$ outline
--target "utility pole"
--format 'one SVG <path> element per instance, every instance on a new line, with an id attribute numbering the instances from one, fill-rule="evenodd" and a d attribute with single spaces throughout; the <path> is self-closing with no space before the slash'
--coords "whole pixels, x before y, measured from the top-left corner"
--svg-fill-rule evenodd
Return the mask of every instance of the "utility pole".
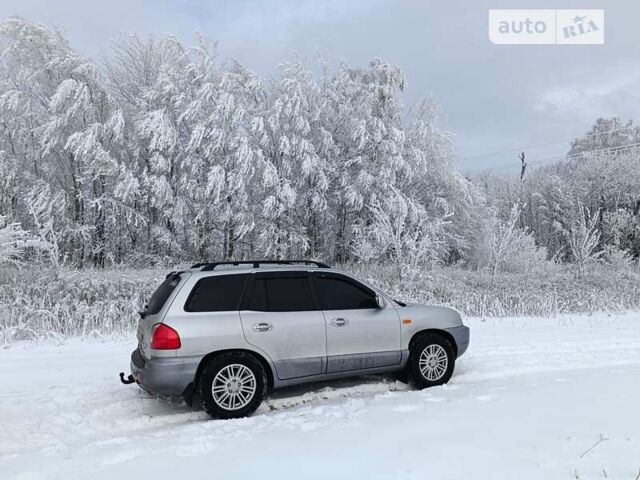
<path id="1" fill-rule="evenodd" d="M 525 161 L 525 154 L 526 153 L 522 152 L 519 156 L 519 158 L 521 162 L 521 166 L 520 181 L 523 183 L 526 170 L 527 164 Z"/>

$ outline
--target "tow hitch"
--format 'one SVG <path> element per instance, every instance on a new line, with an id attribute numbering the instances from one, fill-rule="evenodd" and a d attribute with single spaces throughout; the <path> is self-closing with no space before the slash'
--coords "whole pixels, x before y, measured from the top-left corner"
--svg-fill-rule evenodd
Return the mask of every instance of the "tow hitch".
<path id="1" fill-rule="evenodd" d="M 126 385 L 130 384 L 135 383 L 135 379 L 132 375 L 128 375 L 128 376 L 125 380 L 125 374 L 124 372 L 120 372 L 119 374 L 121 382 Z"/>

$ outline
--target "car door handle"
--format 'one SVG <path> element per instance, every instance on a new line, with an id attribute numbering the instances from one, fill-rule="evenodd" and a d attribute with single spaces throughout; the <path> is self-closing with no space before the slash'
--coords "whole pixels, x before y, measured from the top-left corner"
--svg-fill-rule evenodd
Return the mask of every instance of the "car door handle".
<path id="1" fill-rule="evenodd" d="M 252 325 L 252 330 L 256 332 L 264 332 L 269 331 L 273 329 L 273 325 L 270 323 L 263 322 L 261 323 L 257 323 Z"/>
<path id="2" fill-rule="evenodd" d="M 349 324 L 349 320 L 345 318 L 335 318 L 330 321 L 332 326 L 340 327 L 345 326 Z"/>

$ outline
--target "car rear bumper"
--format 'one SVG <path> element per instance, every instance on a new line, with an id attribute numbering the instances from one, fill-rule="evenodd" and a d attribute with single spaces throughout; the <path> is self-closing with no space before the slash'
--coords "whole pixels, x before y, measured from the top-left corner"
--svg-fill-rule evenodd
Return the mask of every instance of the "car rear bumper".
<path id="1" fill-rule="evenodd" d="M 468 348 L 470 340 L 470 331 L 469 327 L 462 325 L 463 326 L 449 328 L 445 330 L 452 335 L 456 344 L 457 350 L 457 356 L 459 357 L 465 353 Z"/>
<path id="2" fill-rule="evenodd" d="M 173 396 L 177 396 L 182 395 L 190 384 L 193 383 L 200 359 L 198 358 L 187 358 L 153 357 L 146 360 L 137 348 L 131 355 L 131 373 L 139 386 L 150 393 Z"/>

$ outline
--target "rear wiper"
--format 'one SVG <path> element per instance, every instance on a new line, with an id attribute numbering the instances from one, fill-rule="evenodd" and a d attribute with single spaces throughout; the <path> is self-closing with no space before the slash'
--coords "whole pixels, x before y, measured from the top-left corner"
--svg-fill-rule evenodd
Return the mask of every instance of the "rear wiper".
<path id="1" fill-rule="evenodd" d="M 144 306 L 144 310 L 138 312 L 139 315 L 141 319 L 144 319 L 148 313 L 147 311 L 148 309 L 148 304 L 145 304 Z"/>

